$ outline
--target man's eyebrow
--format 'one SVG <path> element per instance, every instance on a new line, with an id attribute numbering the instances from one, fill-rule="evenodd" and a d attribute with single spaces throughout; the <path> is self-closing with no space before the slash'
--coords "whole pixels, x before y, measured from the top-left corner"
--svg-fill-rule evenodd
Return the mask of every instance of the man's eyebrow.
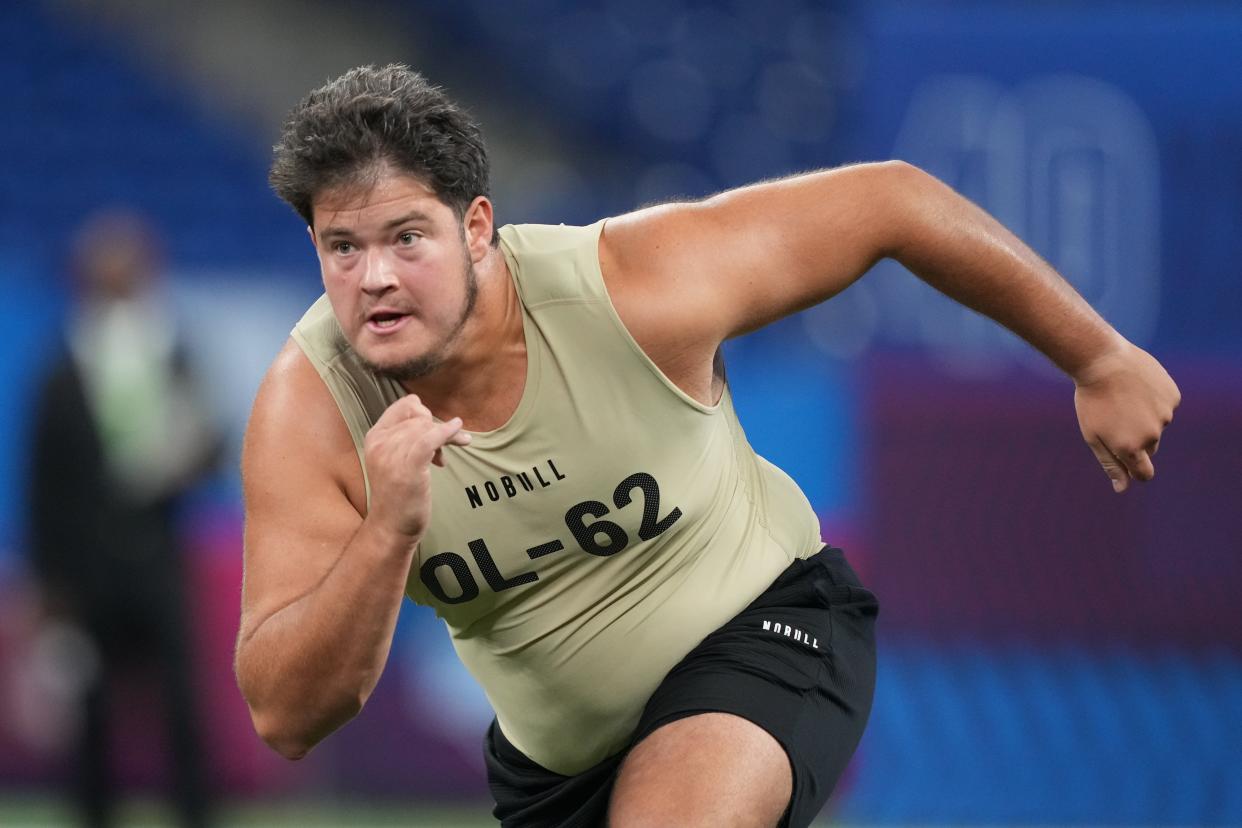
<path id="1" fill-rule="evenodd" d="M 395 227 L 411 222 L 430 222 L 431 218 L 428 214 L 420 210 L 415 209 L 402 216 L 385 223 L 384 229 L 388 230 L 395 229 Z"/>
<path id="2" fill-rule="evenodd" d="M 421 210 L 413 210 L 403 215 L 384 223 L 382 230 L 390 230 L 405 223 L 417 221 L 431 222 L 430 216 Z M 324 238 L 335 236 L 349 236 L 354 235 L 353 231 L 343 227 L 331 226 L 322 231 L 319 235 Z"/>

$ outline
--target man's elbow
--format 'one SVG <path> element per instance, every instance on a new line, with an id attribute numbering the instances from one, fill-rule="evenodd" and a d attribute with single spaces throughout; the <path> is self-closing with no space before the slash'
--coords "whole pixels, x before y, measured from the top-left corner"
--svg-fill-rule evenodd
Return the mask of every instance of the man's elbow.
<path id="1" fill-rule="evenodd" d="M 888 197 L 889 206 L 903 211 L 911 206 L 920 204 L 927 196 L 929 187 L 940 184 L 936 178 L 920 168 L 903 160 L 888 160 L 865 165 L 865 174 L 868 178 L 867 190 L 877 197 Z"/>
<path id="2" fill-rule="evenodd" d="M 286 759 L 293 761 L 302 759 L 323 739 L 361 711 L 361 704 L 355 700 L 342 702 L 311 721 L 304 719 L 299 721 L 289 715 L 251 709 L 252 723 L 259 738 L 276 752 Z"/>
<path id="3" fill-rule="evenodd" d="M 358 714 L 364 705 L 375 682 L 366 683 L 361 678 L 343 682 L 339 676 L 321 676 L 318 680 L 304 675 L 292 676 L 286 671 L 267 663 L 260 665 L 261 657 L 254 649 L 244 650 L 239 645 L 234 666 L 238 688 L 247 706 L 255 732 L 261 740 L 284 758 L 296 761 L 307 755 L 318 743 Z"/>
<path id="4" fill-rule="evenodd" d="M 296 761 L 305 756 L 329 734 L 358 714 L 359 706 L 352 706 L 349 710 L 343 706 L 312 722 L 293 720 L 287 716 L 264 714 L 251 710 L 251 718 L 256 732 L 266 745 L 288 760 Z"/>
<path id="5" fill-rule="evenodd" d="M 946 188 L 933 176 L 913 164 L 900 160 L 889 160 L 865 165 L 867 181 L 865 188 L 876 215 L 872 223 L 879 235 L 876 242 L 880 258 L 893 258 L 901 261 L 910 247 L 921 239 L 928 213 L 939 215 L 938 204 Z"/>
<path id="6" fill-rule="evenodd" d="M 890 159 L 883 161 L 875 162 L 876 167 L 898 174 L 926 174 L 917 166 L 901 159 Z"/>
<path id="7" fill-rule="evenodd" d="M 276 752 L 286 759 L 294 761 L 299 760 L 306 756 L 319 740 L 311 738 L 308 734 L 302 733 L 273 716 L 267 716 L 253 711 L 251 716 L 254 729 L 261 740 Z"/>

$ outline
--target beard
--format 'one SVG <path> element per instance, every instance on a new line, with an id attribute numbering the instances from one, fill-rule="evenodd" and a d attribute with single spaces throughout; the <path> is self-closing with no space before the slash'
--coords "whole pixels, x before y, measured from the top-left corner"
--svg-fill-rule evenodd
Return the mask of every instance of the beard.
<path id="1" fill-rule="evenodd" d="M 358 353 L 357 355 L 366 368 L 376 374 L 398 382 L 410 381 L 424 377 L 438 369 L 443 363 L 450 347 L 457 339 L 473 311 L 476 303 L 478 293 L 477 274 L 468 252 L 462 247 L 466 254 L 463 275 L 465 286 L 465 299 L 461 313 L 452 328 L 442 340 L 423 354 L 395 364 L 375 364 Z"/>

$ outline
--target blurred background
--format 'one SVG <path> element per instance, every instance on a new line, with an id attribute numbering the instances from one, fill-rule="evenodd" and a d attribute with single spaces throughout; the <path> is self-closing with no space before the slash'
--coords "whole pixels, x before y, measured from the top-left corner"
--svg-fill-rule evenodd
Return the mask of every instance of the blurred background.
<path id="1" fill-rule="evenodd" d="M 697 197 L 758 179 L 855 161 L 902 158 L 934 173 L 991 211 L 1059 269 L 1119 330 L 1166 363 L 1185 396 L 1149 484 L 1117 497 L 1077 433 L 1070 382 L 1005 331 L 937 294 L 889 262 L 830 302 L 727 346 L 727 364 L 740 414 L 756 449 L 793 474 L 821 515 L 825 539 L 844 549 L 881 601 L 879 686 L 869 730 L 824 819 L 851 824 L 1242 825 L 1242 6 L 1236 3 L 820 2 L 813 0 L 468 0 L 190 3 L 153 0 L 12 1 L 0 5 L 0 72 L 9 94 L 0 130 L 0 468 L 0 825 L 75 825 L 75 798 L 121 799 L 121 824 L 488 824 L 479 740 L 490 713 L 432 614 L 407 604 L 385 676 L 364 713 L 298 764 L 285 763 L 255 738 L 230 671 L 241 575 L 238 443 L 258 380 L 293 324 L 319 292 L 317 263 L 298 218 L 266 190 L 266 169 L 281 117 L 308 90 L 358 64 L 406 61 L 446 88 L 481 120 L 489 140 L 499 221 L 584 223 L 663 199 Z M 101 457 L 41 455 L 84 399 L 115 418 Z M 156 398 L 191 435 L 165 430 L 158 446 L 132 442 L 123 403 Z M 110 638 L 85 637 L 65 605 L 112 606 Z M 100 546 L 120 515 L 148 543 L 142 556 Z M 130 491 L 124 473 L 162 462 L 160 491 Z M 109 382 L 62 385 L 65 365 L 96 365 Z M 105 782 L 81 770 L 102 749 L 112 765 Z M 101 290 L 123 293 L 125 313 L 101 310 Z M 160 388 L 125 383 L 155 375 Z"/>

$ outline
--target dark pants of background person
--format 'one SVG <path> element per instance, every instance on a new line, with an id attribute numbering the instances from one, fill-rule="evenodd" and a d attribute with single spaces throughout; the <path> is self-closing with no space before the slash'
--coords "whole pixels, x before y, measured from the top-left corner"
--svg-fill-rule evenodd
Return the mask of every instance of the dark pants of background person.
<path id="1" fill-rule="evenodd" d="M 195 715 L 180 569 L 173 558 L 160 563 L 143 565 L 141 580 L 124 589 L 114 589 L 109 597 L 88 611 L 86 629 L 100 656 L 100 669 L 85 693 L 83 709 L 84 718 L 75 770 L 78 801 L 89 826 L 99 828 L 113 824 L 117 790 L 115 765 L 111 758 L 129 735 L 112 726 L 111 707 L 117 680 L 129 677 L 153 678 L 160 689 L 157 708 L 142 716 L 147 721 L 157 714 L 165 739 L 173 803 L 179 823 L 190 828 L 204 828 L 209 822 L 200 734 Z"/>

